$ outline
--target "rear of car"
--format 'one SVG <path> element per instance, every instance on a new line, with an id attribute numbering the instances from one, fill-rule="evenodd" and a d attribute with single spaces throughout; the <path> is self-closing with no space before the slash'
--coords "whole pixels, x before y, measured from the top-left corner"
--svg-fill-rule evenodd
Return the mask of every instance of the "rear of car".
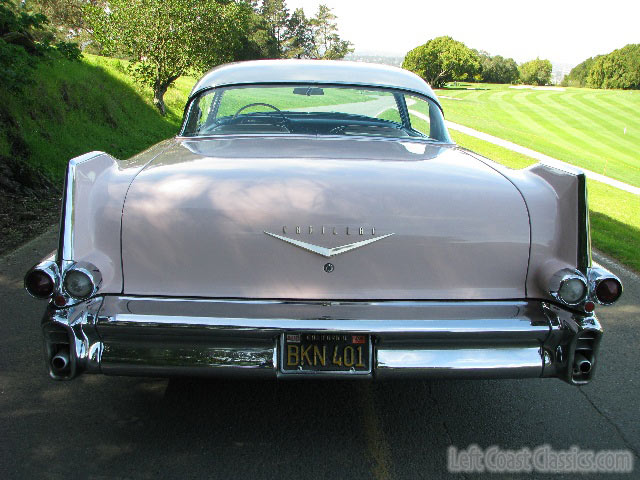
<path id="1" fill-rule="evenodd" d="M 594 312 L 595 304 L 613 304 L 623 289 L 615 275 L 591 265 L 585 176 L 538 165 L 516 172 L 455 146 L 448 137 L 439 103 L 429 87 L 411 73 L 389 67 L 333 62 L 264 61 L 222 66 L 210 72 L 193 88 L 180 135 L 124 162 L 99 151 L 71 160 L 67 174 L 60 243 L 57 253 L 29 271 L 24 283 L 33 296 L 51 299 L 42 325 L 52 378 L 71 379 L 83 372 L 130 375 L 165 375 L 392 378 L 397 376 L 506 378 L 557 377 L 578 385 L 592 379 L 602 330 Z"/>

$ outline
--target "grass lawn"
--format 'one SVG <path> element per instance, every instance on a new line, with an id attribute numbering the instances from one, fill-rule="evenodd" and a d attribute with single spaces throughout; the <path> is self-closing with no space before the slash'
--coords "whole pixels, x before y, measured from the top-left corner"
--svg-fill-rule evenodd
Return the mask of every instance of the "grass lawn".
<path id="1" fill-rule="evenodd" d="M 572 164 L 636 186 L 640 186 L 640 91 L 600 90 L 581 88 L 567 88 L 563 91 L 523 89 L 514 89 L 507 85 L 464 84 L 459 86 L 437 90 L 447 119 L 532 149 Z"/>
<path id="2" fill-rule="evenodd" d="M 34 84 L 26 86 L 24 94 L 16 95 L 0 88 L 0 155 L 18 157 L 59 183 L 70 158 L 94 150 L 103 150 L 119 158 L 127 158 L 164 139 L 176 134 L 181 123 L 184 105 L 189 92 L 196 80 L 188 77 L 181 77 L 165 96 L 168 112 L 167 116 L 162 117 L 152 103 L 151 89 L 143 89 L 129 78 L 124 71 L 124 64 L 121 60 L 85 54 L 80 63 L 62 59 L 41 63 L 34 77 Z"/>
<path id="3" fill-rule="evenodd" d="M 594 247 L 626 264 L 633 269 L 640 272 L 640 197 L 599 182 L 587 179 L 588 188 L 592 243 Z M 537 162 L 534 159 L 482 140 L 454 131 L 450 131 L 451 136 L 459 145 L 474 151 L 488 158 L 514 169 L 524 168 Z"/>

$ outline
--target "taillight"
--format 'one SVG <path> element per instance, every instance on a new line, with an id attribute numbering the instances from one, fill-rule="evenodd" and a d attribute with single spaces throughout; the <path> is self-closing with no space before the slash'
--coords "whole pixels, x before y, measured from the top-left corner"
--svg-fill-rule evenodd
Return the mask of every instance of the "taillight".
<path id="1" fill-rule="evenodd" d="M 622 285 L 616 278 L 604 278 L 599 281 L 595 289 L 595 295 L 598 302 L 602 304 L 611 304 L 618 300 L 622 292 Z"/>
<path id="2" fill-rule="evenodd" d="M 53 295 L 55 287 L 55 281 L 49 274 L 42 270 L 34 269 L 27 273 L 24 280 L 24 285 L 29 294 L 37 298 L 44 299 L 49 298 Z"/>
<path id="3" fill-rule="evenodd" d="M 53 296 L 58 286 L 59 278 L 59 270 L 57 264 L 52 260 L 47 259 L 31 268 L 24 277 L 24 287 L 31 296 L 41 299 L 47 299 Z"/>

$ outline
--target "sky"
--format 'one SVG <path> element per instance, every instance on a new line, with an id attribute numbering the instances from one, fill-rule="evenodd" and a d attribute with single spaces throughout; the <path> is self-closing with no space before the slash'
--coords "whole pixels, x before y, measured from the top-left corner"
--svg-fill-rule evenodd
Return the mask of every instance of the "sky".
<path id="1" fill-rule="evenodd" d="M 329 6 L 337 16 L 340 36 L 354 44 L 356 54 L 384 54 L 392 56 L 403 56 L 409 50 L 437 36 L 449 35 L 470 47 L 523 62 L 537 57 L 549 59 L 553 62 L 574 65 L 594 55 L 608 53 L 629 43 L 640 43 L 640 0 L 607 0 L 603 1 L 547 0 L 526 1 L 522 0 L 461 0 L 436 2 L 424 0 L 286 0 L 289 11 L 302 6 L 308 17 L 314 15 L 320 2 Z"/>

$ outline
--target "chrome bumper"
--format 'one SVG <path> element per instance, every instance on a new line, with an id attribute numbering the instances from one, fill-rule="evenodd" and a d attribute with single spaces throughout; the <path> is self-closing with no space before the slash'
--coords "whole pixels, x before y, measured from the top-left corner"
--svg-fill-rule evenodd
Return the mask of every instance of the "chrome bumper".
<path id="1" fill-rule="evenodd" d="M 594 367 L 602 330 L 595 315 L 583 316 L 540 301 L 413 302 L 409 301 L 348 302 L 178 299 L 106 296 L 92 299 L 73 307 L 57 310 L 50 306 L 43 320 L 47 362 L 61 352 L 68 351 L 69 363 L 62 372 L 50 366 L 51 377 L 58 379 L 70 379 L 83 372 L 113 375 L 176 376 L 258 376 L 291 378 L 280 370 L 279 337 L 286 332 L 349 332 L 373 335 L 372 377 L 381 379 L 408 376 L 424 377 L 489 378 L 557 377 L 574 384 L 587 383 L 594 371 L 584 372 L 573 368 L 576 351 Z M 317 377 L 314 373 L 294 376 Z"/>

